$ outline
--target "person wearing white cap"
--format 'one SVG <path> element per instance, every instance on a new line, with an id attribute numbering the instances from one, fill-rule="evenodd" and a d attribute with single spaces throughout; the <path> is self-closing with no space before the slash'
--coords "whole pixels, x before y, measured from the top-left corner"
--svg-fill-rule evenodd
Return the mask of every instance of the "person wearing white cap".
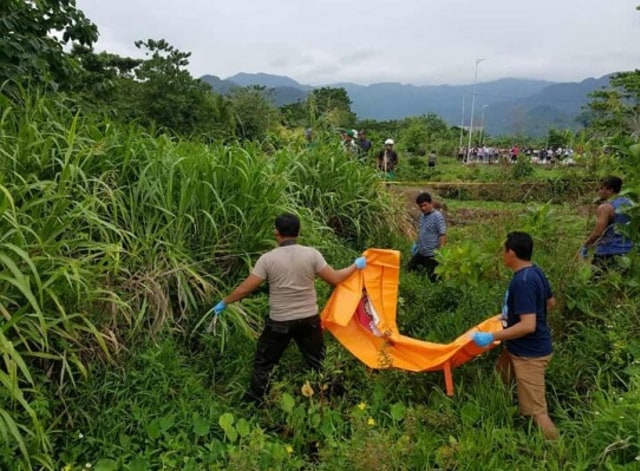
<path id="1" fill-rule="evenodd" d="M 394 171 L 398 163 L 398 156 L 395 150 L 393 149 L 394 143 L 393 139 L 385 139 L 384 149 L 379 152 L 377 157 L 377 161 L 378 169 L 382 171 L 385 178 L 388 179 L 392 179 L 394 176 Z"/>

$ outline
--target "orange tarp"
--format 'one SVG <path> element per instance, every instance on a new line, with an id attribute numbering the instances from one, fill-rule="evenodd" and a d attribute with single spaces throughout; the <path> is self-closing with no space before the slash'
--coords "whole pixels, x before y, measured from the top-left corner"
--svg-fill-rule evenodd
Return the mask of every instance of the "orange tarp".
<path id="1" fill-rule="evenodd" d="M 450 370 L 488 350 L 477 346 L 471 340 L 469 334 L 476 331 L 493 332 L 503 329 L 499 316 L 492 316 L 467 331 L 449 344 L 441 344 L 423 341 L 401 335 L 396 324 L 400 253 L 394 250 L 370 249 L 363 253 L 367 260 L 366 268 L 358 271 L 336 287 L 321 315 L 324 327 L 332 333 L 343 346 L 369 367 L 378 369 L 389 368 L 397 368 L 417 372 L 442 370 L 445 375 L 446 390 L 448 395 L 453 395 L 453 383 Z M 494 342 L 489 348 L 495 347 L 500 342 Z"/>

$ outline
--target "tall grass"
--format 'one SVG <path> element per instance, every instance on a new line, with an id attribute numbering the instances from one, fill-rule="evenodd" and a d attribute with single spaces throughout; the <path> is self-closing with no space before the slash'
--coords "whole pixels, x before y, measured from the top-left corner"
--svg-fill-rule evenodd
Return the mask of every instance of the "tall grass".
<path id="1" fill-rule="evenodd" d="M 385 189 L 385 184 L 374 169 L 355 160 L 344 152 L 338 145 L 325 143 L 301 152 L 292 162 L 292 182 L 290 191 L 297 205 L 311 208 L 314 216 L 328 227 L 343 241 L 359 252 L 375 243 L 380 247 L 394 247 L 411 229 L 411 223 L 403 209 Z"/>
<path id="2" fill-rule="evenodd" d="M 146 135 L 134 126 L 121 126 L 104 117 L 79 116 L 72 102 L 25 93 L 17 97 L 0 96 L 0 307 L 3 318 L 0 342 L 5 368 L 1 370 L 0 435 L 4 437 L 10 457 L 16 449 L 28 467 L 40 455 L 45 466 L 51 450 L 45 426 L 32 406 L 35 371 L 54 382 L 63 398 L 67 387 L 86 374 L 88 361 L 111 359 L 113 354 L 122 353 L 137 336 L 157 333 L 166 326 L 186 332 L 198 324 L 206 307 L 247 273 L 256 256 L 273 246 L 273 219 L 284 210 L 299 213 L 304 221 L 305 242 L 327 244 L 345 235 L 328 229 L 312 207 L 325 201 L 321 192 L 311 201 L 302 196 L 306 189 L 334 176 L 334 169 L 319 172 L 318 178 L 304 182 L 307 156 L 284 149 L 267 156 L 258 145 L 206 145 Z M 374 236 L 367 230 L 373 215 L 364 211 L 369 204 L 378 204 L 384 214 L 393 214 L 393 203 L 365 187 L 376 183 L 370 177 L 359 190 L 353 163 L 341 162 L 351 173 L 350 187 L 331 195 L 331 216 L 351 222 L 360 245 Z M 251 327 L 239 309 L 224 318 Z M 335 252 L 341 263 L 356 253 Z"/>

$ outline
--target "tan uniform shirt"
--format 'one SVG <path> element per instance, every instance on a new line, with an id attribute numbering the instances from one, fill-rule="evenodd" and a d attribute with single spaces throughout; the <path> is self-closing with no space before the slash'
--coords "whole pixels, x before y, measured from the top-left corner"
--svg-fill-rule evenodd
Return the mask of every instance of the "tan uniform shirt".
<path id="1" fill-rule="evenodd" d="M 317 273 L 328 264 L 317 249 L 296 244 L 292 244 L 276 248 L 262 255 L 258 260 L 253 270 L 253 274 L 267 281 L 269 285 L 270 318 L 276 321 L 283 321 L 300 319 L 312 316 L 318 313 L 317 298 L 314 282 Z"/>

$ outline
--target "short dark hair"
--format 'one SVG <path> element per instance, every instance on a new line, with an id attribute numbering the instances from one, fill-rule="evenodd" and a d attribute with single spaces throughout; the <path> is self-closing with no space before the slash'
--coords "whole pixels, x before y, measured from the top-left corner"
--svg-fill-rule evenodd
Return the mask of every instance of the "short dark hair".
<path id="1" fill-rule="evenodd" d="M 426 202 L 426 203 L 430 203 L 432 202 L 432 198 L 430 193 L 426 192 L 421 192 L 416 198 L 416 203 L 419 205 Z"/>
<path id="2" fill-rule="evenodd" d="M 507 238 L 504 244 L 505 250 L 512 250 L 516 255 L 518 259 L 530 262 L 533 250 L 533 239 L 528 233 L 519 231 L 514 231 L 507 234 Z"/>
<path id="3" fill-rule="evenodd" d="M 299 233 L 300 227 L 300 222 L 299 218 L 295 215 L 290 213 L 285 213 L 276 217 L 275 222 L 275 227 L 278 231 L 281 236 L 286 237 L 297 237 Z"/>
<path id="4" fill-rule="evenodd" d="M 622 186 L 622 179 L 618 177 L 614 176 L 608 176 L 603 178 L 601 182 L 601 187 L 611 190 L 615 193 L 620 193 Z"/>

